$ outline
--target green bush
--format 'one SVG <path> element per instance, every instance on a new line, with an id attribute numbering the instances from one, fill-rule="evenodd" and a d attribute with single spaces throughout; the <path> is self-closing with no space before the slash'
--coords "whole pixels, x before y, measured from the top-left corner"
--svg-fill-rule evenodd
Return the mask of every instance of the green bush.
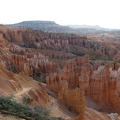
<path id="1" fill-rule="evenodd" d="M 3 110 L 8 112 L 12 114 L 12 113 L 16 113 L 14 114 L 20 117 L 29 117 L 33 119 L 34 120 L 62 120 L 59 118 L 51 118 L 50 115 L 50 111 L 40 106 L 38 106 L 34 108 L 28 106 L 20 103 L 15 102 L 11 97 L 12 96 L 8 97 L 0 97 L 0 111 L 4 111 Z"/>
<path id="2" fill-rule="evenodd" d="M 40 82 L 46 83 L 46 76 L 42 75 L 41 74 Z"/>
<path id="3" fill-rule="evenodd" d="M 33 100 L 33 99 L 25 96 L 25 98 L 24 96 L 22 102 L 23 100 L 23 104 L 27 104 L 26 105 L 31 103 Z"/>

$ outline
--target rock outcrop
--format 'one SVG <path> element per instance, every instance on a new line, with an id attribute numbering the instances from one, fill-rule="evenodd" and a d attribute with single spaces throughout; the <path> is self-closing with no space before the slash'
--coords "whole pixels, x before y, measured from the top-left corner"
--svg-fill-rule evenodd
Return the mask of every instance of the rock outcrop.
<path id="1" fill-rule="evenodd" d="M 71 108 L 69 109 L 73 109 L 80 114 L 78 118 L 80 120 L 85 120 L 84 117 L 85 110 L 85 106 L 86 102 L 85 104 L 85 99 L 83 94 L 79 88 L 75 88 L 77 89 L 70 90 L 66 89 L 62 89 L 58 94 L 58 99 L 60 100 L 68 106 Z"/>

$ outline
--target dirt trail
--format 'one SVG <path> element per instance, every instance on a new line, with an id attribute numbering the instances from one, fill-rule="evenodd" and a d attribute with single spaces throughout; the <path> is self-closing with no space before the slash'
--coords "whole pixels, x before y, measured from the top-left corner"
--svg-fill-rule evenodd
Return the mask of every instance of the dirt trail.
<path id="1" fill-rule="evenodd" d="M 16 97 L 20 96 L 25 93 L 31 90 L 33 88 L 31 87 L 25 88 L 24 86 L 23 90 L 15 94 Z"/>

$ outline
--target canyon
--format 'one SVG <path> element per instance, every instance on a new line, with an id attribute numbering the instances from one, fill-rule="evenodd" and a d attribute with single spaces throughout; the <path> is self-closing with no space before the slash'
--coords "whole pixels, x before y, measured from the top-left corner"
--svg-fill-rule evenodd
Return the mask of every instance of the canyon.
<path id="1" fill-rule="evenodd" d="M 33 100 L 29 105 L 33 107 L 39 104 L 40 105 L 51 110 L 51 116 L 60 117 L 67 120 L 108 120 L 112 119 L 107 114 L 113 113 L 117 113 L 119 118 L 120 110 L 120 51 L 119 31 L 100 33 L 94 33 L 86 35 L 82 35 L 70 33 L 55 33 L 45 32 L 37 30 L 33 30 L 32 28 L 14 27 L 10 26 L 0 25 L 0 96 L 14 95 L 16 101 L 23 102 L 23 98 L 27 97 Z"/>

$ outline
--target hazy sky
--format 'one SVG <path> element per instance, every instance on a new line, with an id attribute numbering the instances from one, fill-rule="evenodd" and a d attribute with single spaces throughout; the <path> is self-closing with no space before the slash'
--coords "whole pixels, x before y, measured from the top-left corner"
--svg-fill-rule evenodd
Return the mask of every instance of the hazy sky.
<path id="1" fill-rule="evenodd" d="M 82 25 L 80 24 L 93 25 L 99 25 L 103 27 L 116 28 L 120 28 L 120 0 L 0 0 L 0 23 L 5 24 L 15 23 L 28 20 L 47 20 L 54 21 L 59 24 L 65 25 L 65 24 L 69 25 L 70 24 L 77 24 Z"/>

